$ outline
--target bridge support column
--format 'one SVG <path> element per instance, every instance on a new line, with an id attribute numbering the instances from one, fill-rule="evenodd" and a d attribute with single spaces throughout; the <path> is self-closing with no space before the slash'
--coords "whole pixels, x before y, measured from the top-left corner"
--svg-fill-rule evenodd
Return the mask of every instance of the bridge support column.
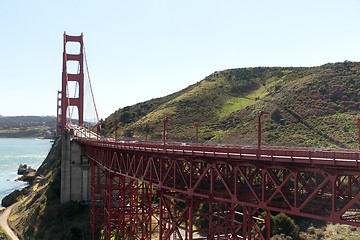
<path id="1" fill-rule="evenodd" d="M 93 240 L 98 239 L 97 234 L 103 229 L 104 223 L 104 207 L 105 203 L 104 202 L 105 198 L 104 196 L 105 178 L 105 174 L 104 169 L 100 167 L 93 161 L 91 161 L 91 220 L 90 218 L 91 226 L 91 234 Z"/>
<path id="2" fill-rule="evenodd" d="M 82 156 L 82 150 L 80 146 L 76 143 L 71 141 L 73 134 L 73 130 L 64 130 L 62 137 L 62 148 L 61 171 L 61 185 L 60 202 L 65 203 L 72 200 L 77 200 L 90 201 L 90 166 L 87 158 Z"/>

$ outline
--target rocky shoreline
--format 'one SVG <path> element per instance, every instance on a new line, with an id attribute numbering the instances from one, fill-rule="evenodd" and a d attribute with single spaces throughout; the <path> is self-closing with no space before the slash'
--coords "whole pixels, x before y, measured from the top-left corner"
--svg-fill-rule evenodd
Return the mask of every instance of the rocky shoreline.
<path id="1" fill-rule="evenodd" d="M 31 187 L 33 183 L 36 178 L 36 170 L 25 164 L 20 164 L 20 165 L 18 169 L 18 175 L 22 175 L 20 177 L 15 180 L 16 181 L 20 181 L 27 182 L 29 185 L 20 190 L 18 189 L 14 190 L 14 191 L 7 195 L 2 199 L 1 204 L 3 207 L 7 207 L 17 202 L 27 195 L 30 187 Z"/>

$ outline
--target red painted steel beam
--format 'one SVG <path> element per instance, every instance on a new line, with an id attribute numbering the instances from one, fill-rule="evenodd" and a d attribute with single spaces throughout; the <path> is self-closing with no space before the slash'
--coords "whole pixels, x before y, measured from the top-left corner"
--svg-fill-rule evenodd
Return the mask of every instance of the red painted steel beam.
<path id="1" fill-rule="evenodd" d="M 82 35 L 80 36 L 72 36 L 64 34 L 64 39 L 68 42 L 78 42 L 82 41 Z"/>
<path id="2" fill-rule="evenodd" d="M 158 235 L 159 227 L 159 219 L 158 221 L 159 211 L 158 204 L 154 204 L 156 193 L 151 185 L 126 178 L 123 176 L 115 174 L 106 170 L 101 166 L 92 161 L 91 195 L 92 193 L 91 204 L 91 219 L 92 239 L 99 239 L 100 235 L 107 240 L 116 238 L 125 239 L 152 239 L 153 234 Z"/>
<path id="3" fill-rule="evenodd" d="M 170 190 L 163 188 L 158 188 L 157 195 L 160 200 L 158 204 L 158 212 L 150 211 L 148 219 L 158 218 L 157 228 L 152 229 L 152 234 L 158 231 L 159 239 L 168 239 L 171 237 L 177 237 L 177 239 L 208 239 L 209 235 L 213 239 L 242 239 L 241 233 L 251 234 L 254 230 L 256 234 L 250 239 L 265 239 L 269 232 L 269 220 L 260 222 L 254 218 L 251 214 L 244 215 L 239 211 L 243 210 L 241 205 L 216 201 L 212 199 L 194 197 L 190 198 L 185 194 L 178 191 Z M 189 170 L 182 174 L 182 169 L 186 166 L 187 162 L 175 162 L 169 159 L 170 162 L 162 162 L 157 159 L 153 159 L 146 166 L 142 164 L 138 165 L 136 163 L 143 161 L 145 157 L 129 156 L 131 155 L 123 156 L 117 152 L 113 153 L 101 148 L 87 149 L 93 152 L 96 156 L 97 161 L 92 161 L 92 165 L 98 167 L 103 175 L 103 181 L 93 180 L 97 177 L 92 177 L 92 189 L 96 190 L 103 195 L 102 206 L 96 208 L 95 194 L 92 193 L 92 210 L 98 218 L 103 213 L 103 219 L 100 225 L 103 230 L 105 239 L 110 239 L 116 236 L 126 240 L 128 236 L 137 239 L 151 239 L 151 235 L 147 234 L 148 230 L 143 228 L 137 233 L 134 231 L 125 231 L 123 226 L 139 226 L 134 229 L 140 229 L 144 224 L 144 217 L 136 213 L 144 213 L 145 210 L 130 213 L 131 217 L 136 217 L 133 221 L 129 218 L 129 214 L 118 208 L 125 204 L 118 204 L 113 208 L 114 199 L 119 199 L 128 194 L 132 191 L 127 187 L 127 194 L 120 192 L 122 181 L 114 181 L 114 177 L 126 178 L 113 169 L 126 168 L 128 172 L 135 176 L 142 171 L 147 171 L 150 175 L 143 178 L 152 177 L 158 180 L 169 179 L 175 185 L 180 187 L 181 183 L 186 183 Z M 195 225 L 199 224 L 193 220 L 194 216 L 208 222 L 209 227 L 207 230 Z M 210 206 L 211 210 L 199 214 L 199 208 L 204 202 Z M 133 209 L 139 207 L 139 202 L 134 203 L 130 203 Z M 170 170 L 161 172 L 159 168 L 167 169 L 169 164 L 171 165 Z M 200 231 L 208 237 L 202 237 L 195 234 Z M 179 173 L 181 177 L 181 182 L 172 176 L 177 176 Z M 178 204 L 182 202 L 188 207 L 181 208 Z M 117 191 L 116 198 L 111 195 L 113 190 Z M 132 182 L 137 181 L 127 177 L 128 182 Z M 127 219 L 119 223 L 115 219 Z M 247 222 L 247 228 L 243 228 L 244 222 Z M 119 161 L 119 157 L 124 157 L 123 161 Z M 95 228 L 96 224 L 92 223 L 92 228 Z M 199 170 L 199 165 L 193 168 Z M 225 207 L 220 212 L 220 206 Z M 149 206 L 148 202 L 142 206 Z M 265 226 L 267 226 L 267 231 L 265 231 Z M 146 180 L 141 182 L 145 184 Z M 100 183 L 97 187 L 96 183 Z M 138 188 L 135 192 L 139 192 Z M 125 202 L 129 204 L 129 200 Z"/>
<path id="4" fill-rule="evenodd" d="M 122 146 L 109 143 L 94 143 L 84 142 L 85 153 L 92 159 L 115 173 L 140 181 L 150 182 L 156 187 L 169 191 L 175 191 L 190 197 L 196 197 L 209 199 L 252 207 L 282 212 L 329 221 L 343 223 L 360 226 L 360 218 L 355 214 L 360 208 L 358 202 L 359 194 L 359 183 L 354 180 L 350 181 L 343 181 L 344 178 L 354 177 L 358 179 L 360 175 L 360 170 L 353 165 L 344 163 L 344 158 L 351 162 L 356 162 L 357 152 L 336 152 L 335 156 L 341 156 L 340 160 L 335 159 L 335 163 L 321 165 L 315 164 L 310 161 L 322 161 L 309 158 L 297 163 L 291 158 L 284 162 L 272 161 L 264 161 L 259 157 L 255 160 L 247 160 L 244 155 L 237 155 L 242 158 L 236 161 L 232 157 L 226 158 L 221 154 L 207 152 L 212 149 L 208 147 L 202 149 L 208 156 L 199 157 L 178 152 L 179 148 L 171 149 L 176 151 L 160 151 L 155 146 L 147 145 L 136 146 L 126 145 Z M 110 166 L 106 159 L 102 159 L 96 151 L 104 151 L 113 156 L 116 152 L 115 165 Z M 294 151 L 288 152 L 290 156 L 294 156 Z M 281 150 L 277 150 L 277 154 L 284 154 Z M 354 213 L 355 217 L 350 218 Z"/>

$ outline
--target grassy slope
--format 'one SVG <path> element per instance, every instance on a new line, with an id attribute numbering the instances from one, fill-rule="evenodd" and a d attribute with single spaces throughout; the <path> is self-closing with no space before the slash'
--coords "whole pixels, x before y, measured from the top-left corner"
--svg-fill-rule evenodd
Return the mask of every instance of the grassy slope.
<path id="1" fill-rule="evenodd" d="M 357 148 L 357 126 L 352 119 L 356 116 L 360 105 L 359 82 L 360 63 L 345 62 L 343 63 L 327 64 L 319 67 L 301 68 L 283 68 L 279 67 L 231 69 L 215 73 L 207 77 L 203 80 L 181 91 L 163 98 L 155 99 L 120 109 L 111 115 L 104 121 L 103 126 L 108 136 L 112 136 L 114 132 L 114 121 L 122 121 L 120 128 L 127 129 L 134 128 L 136 136 L 144 137 L 146 126 L 151 138 L 160 139 L 162 131 L 162 121 L 166 116 L 173 119 L 167 123 L 170 138 L 175 139 L 195 140 L 193 123 L 199 123 L 199 137 L 204 141 L 230 143 L 255 144 L 257 135 L 256 117 L 259 110 L 264 110 L 272 114 L 263 118 L 263 143 L 269 145 L 312 146 L 317 147 L 348 148 Z"/>
<path id="2" fill-rule="evenodd" d="M 90 239 L 90 215 L 89 207 L 76 202 L 71 202 L 61 206 L 59 202 L 60 196 L 60 170 L 61 148 L 61 139 L 57 140 L 47 157 L 37 172 L 37 178 L 35 182 L 29 189 L 24 197 L 22 204 L 12 212 L 10 219 L 10 223 L 16 230 L 23 239 L 51 239 L 55 240 L 66 239 Z"/>

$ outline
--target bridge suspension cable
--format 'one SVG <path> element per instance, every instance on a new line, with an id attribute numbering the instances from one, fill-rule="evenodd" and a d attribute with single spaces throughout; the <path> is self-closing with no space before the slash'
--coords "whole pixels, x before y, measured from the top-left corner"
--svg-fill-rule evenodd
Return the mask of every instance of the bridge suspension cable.
<path id="1" fill-rule="evenodd" d="M 84 111 L 84 118 L 85 122 L 87 122 L 91 125 L 95 123 L 99 125 L 99 119 L 96 105 L 94 95 L 90 78 L 89 68 L 88 65 L 87 60 L 84 43 L 83 44 L 83 48 L 84 58 L 86 66 L 86 75 L 88 79 L 84 83 L 84 93 L 85 91 L 84 102 L 85 106 Z M 68 84 L 67 85 L 67 91 L 68 93 L 67 98 L 68 104 L 71 109 L 68 113 L 69 117 L 69 124 L 71 128 L 72 119 L 76 118 L 76 111 L 74 111 L 75 107 L 76 106 L 70 106 L 70 98 L 76 98 L 77 96 L 79 86 L 78 82 L 75 82 L 74 95 L 70 97 L 70 94 Z M 80 74 L 80 65 L 81 63 L 79 62 L 77 70 L 77 74 Z M 91 112 L 94 108 L 95 112 L 95 122 Z M 86 94 L 90 92 L 90 96 L 86 96 Z M 85 84 L 88 83 L 88 86 Z"/>
<path id="2" fill-rule="evenodd" d="M 91 96 L 94 106 L 95 110 L 96 118 L 98 124 L 100 123 L 98 115 L 98 113 L 96 105 L 93 91 L 90 78 L 89 69 L 86 55 L 85 46 L 86 45 L 83 45 L 84 57 L 85 59 L 86 71 L 88 78 L 89 85 Z"/>

